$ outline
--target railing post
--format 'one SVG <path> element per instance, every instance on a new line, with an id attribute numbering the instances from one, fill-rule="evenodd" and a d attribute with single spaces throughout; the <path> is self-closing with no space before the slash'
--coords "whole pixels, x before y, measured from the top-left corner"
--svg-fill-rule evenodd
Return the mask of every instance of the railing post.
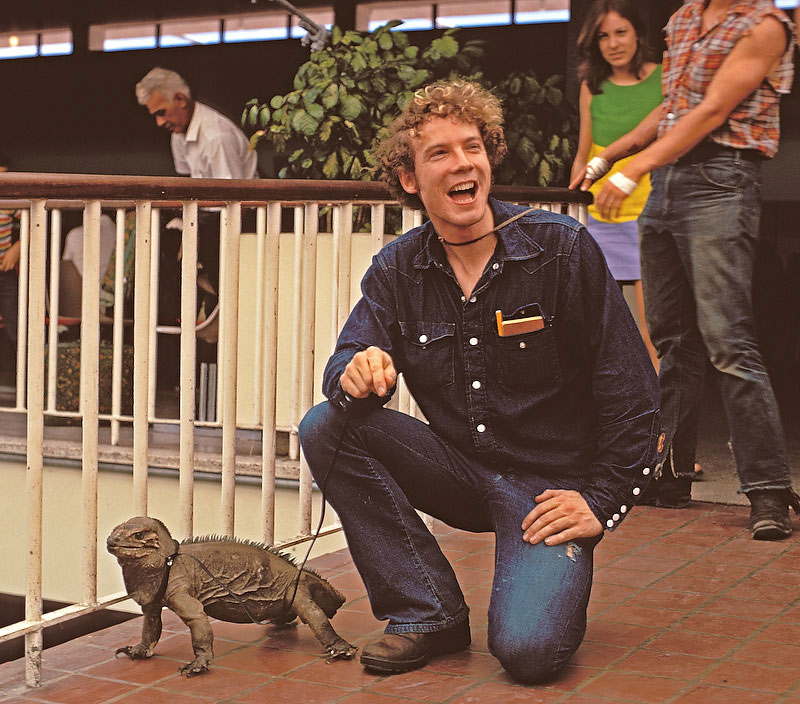
<path id="1" fill-rule="evenodd" d="M 373 256 L 381 250 L 384 245 L 385 239 L 385 208 L 384 204 L 373 204 L 371 207 L 371 249 Z"/>
<path id="2" fill-rule="evenodd" d="M 84 211 L 83 272 L 82 279 L 80 379 L 80 406 L 82 421 L 82 479 L 84 543 L 83 548 L 83 604 L 90 604 L 96 602 L 97 590 L 97 531 L 98 509 L 98 408 L 99 362 L 99 260 L 101 204 L 97 200 L 87 202 Z"/>
<path id="3" fill-rule="evenodd" d="M 298 424 L 302 415 L 313 405 L 314 389 L 315 310 L 316 304 L 316 286 L 318 226 L 318 203 L 307 203 L 305 207 L 305 225 L 303 233 L 303 250 L 301 320 L 300 406 L 300 413 L 297 418 Z M 312 500 L 312 478 L 304 457 L 301 451 L 299 499 L 299 516 L 302 534 L 307 535 L 311 530 Z"/>
<path id="4" fill-rule="evenodd" d="M 235 474 L 236 454 L 237 374 L 238 366 L 237 343 L 239 279 L 239 257 L 241 222 L 241 203 L 235 202 L 226 205 L 225 227 L 221 232 L 223 242 L 225 270 L 220 289 L 220 300 L 222 308 L 220 347 L 223 351 L 220 377 L 222 400 L 222 528 L 224 534 L 233 536 L 235 532 Z"/>
<path id="5" fill-rule="evenodd" d="M 136 206 L 135 278 L 134 301 L 134 380 L 133 399 L 134 409 L 133 432 L 133 507 L 136 515 L 147 515 L 148 440 L 149 414 L 148 393 L 150 319 L 150 278 L 151 236 L 150 229 L 151 205 L 147 202 L 139 202 Z"/>
<path id="6" fill-rule="evenodd" d="M 262 397 L 263 401 L 262 422 L 262 505 L 263 539 L 266 544 L 273 544 L 275 540 L 275 525 L 276 429 L 277 360 L 278 342 L 278 301 L 279 283 L 281 207 L 280 203 L 269 203 L 267 207 L 266 228 L 266 245 L 262 254 L 265 258 L 264 267 L 265 275 L 263 293 L 264 302 L 263 311 L 264 317 L 263 386 Z M 259 208 L 258 233 L 260 239 L 264 225 L 261 210 Z"/>
<path id="7" fill-rule="evenodd" d="M 181 267 L 181 322 L 180 345 L 180 450 L 179 483 L 180 527 L 182 537 L 187 538 L 193 536 L 194 452 L 194 440 L 196 369 L 196 357 L 197 341 L 195 329 L 196 325 L 197 293 L 197 257 L 198 209 L 197 202 L 185 202 L 183 208 L 182 258 Z"/>
<path id="8" fill-rule="evenodd" d="M 45 200 L 32 200 L 31 205 L 29 239 L 31 272 L 30 283 L 26 290 L 29 339 L 27 348 L 28 360 L 27 393 L 27 536 L 28 540 L 27 583 L 25 605 L 25 617 L 27 621 L 40 621 L 42 616 L 42 544 L 43 522 L 42 503 L 43 499 L 44 375 L 43 371 L 44 349 L 45 269 L 47 245 Z M 43 643 L 41 628 L 25 635 L 25 675 L 27 686 L 36 687 L 41 686 L 41 655 Z M 26 242 L 22 243 L 22 253 L 26 251 Z"/>

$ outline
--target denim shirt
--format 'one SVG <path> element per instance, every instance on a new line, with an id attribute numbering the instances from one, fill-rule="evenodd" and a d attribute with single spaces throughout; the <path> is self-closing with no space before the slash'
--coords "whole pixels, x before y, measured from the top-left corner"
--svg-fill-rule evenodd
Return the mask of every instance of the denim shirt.
<path id="1" fill-rule="evenodd" d="M 354 353 L 373 345 L 388 352 L 435 433 L 465 454 L 497 467 L 498 472 L 529 471 L 578 487 L 593 512 L 607 529 L 615 528 L 649 483 L 657 452 L 659 384 L 631 313 L 594 240 L 575 219 L 538 209 L 500 230 L 494 252 L 469 299 L 465 298 L 430 222 L 413 229 L 382 248 L 362 280 L 362 296 L 344 326 L 324 372 L 323 392 L 335 405 L 355 411 L 385 403 L 389 397 L 353 399 L 343 392 L 338 380 Z M 541 314 L 545 327 L 533 332 L 502 337 L 498 334 L 495 311 L 500 310 L 504 317 Z M 490 199 L 496 224 L 523 210 L 518 206 Z"/>

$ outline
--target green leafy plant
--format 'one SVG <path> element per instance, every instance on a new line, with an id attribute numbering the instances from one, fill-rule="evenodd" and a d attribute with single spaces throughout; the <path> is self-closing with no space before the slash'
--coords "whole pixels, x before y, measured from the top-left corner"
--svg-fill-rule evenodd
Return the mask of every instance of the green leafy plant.
<path id="1" fill-rule="evenodd" d="M 284 163 L 278 174 L 283 178 L 372 179 L 376 163 L 371 149 L 395 117 L 406 107 L 416 89 L 438 78 L 458 76 L 476 80 L 493 89 L 502 102 L 506 119 L 505 130 L 510 153 L 494 174 L 498 183 L 547 186 L 565 183 L 574 145 L 573 124 L 564 108 L 559 75 L 540 82 L 532 71 L 515 72 L 494 86 L 484 79 L 479 67 L 484 52 L 479 41 L 459 43 L 451 29 L 424 48 L 411 45 L 406 33 L 391 30 L 402 23 L 396 19 L 370 33 L 332 29 L 330 45 L 316 52 L 298 70 L 291 93 L 275 96 L 267 103 L 254 97 L 244 108 L 241 125 L 250 136 L 253 149 L 262 140 L 271 145 Z"/>
<path id="2" fill-rule="evenodd" d="M 558 86 L 561 80 L 561 76 L 553 76 L 540 83 L 532 71 L 512 73 L 509 77 L 498 84 L 495 92 L 503 103 L 505 119 L 505 133 L 509 151 L 504 161 L 494 172 L 496 182 L 504 184 L 545 186 L 565 185 L 572 159 L 574 139 L 572 121 L 563 106 L 565 96 Z"/>
<path id="3" fill-rule="evenodd" d="M 475 61 L 483 54 L 478 42 L 470 42 L 461 47 L 450 30 L 423 49 L 411 45 L 405 33 L 389 31 L 402 22 L 394 20 L 368 34 L 351 30 L 344 32 L 334 26 L 329 46 L 310 55 L 310 60 L 300 67 L 294 79 L 294 90 L 285 95 L 275 95 L 268 104 L 254 98 L 246 104 L 242 117 L 242 127 L 251 135 L 251 147 L 266 139 L 287 162 L 278 175 L 283 178 L 371 179 L 376 163 L 371 150 L 373 142 L 410 101 L 416 89 L 436 78 L 454 74 L 474 74 Z"/>

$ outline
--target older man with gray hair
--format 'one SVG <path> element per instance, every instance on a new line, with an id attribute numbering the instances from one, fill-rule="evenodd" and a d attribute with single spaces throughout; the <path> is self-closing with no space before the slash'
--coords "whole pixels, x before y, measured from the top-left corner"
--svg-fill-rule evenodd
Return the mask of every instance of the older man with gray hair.
<path id="1" fill-rule="evenodd" d="M 206 105 L 193 99 L 187 82 L 177 72 L 159 67 L 148 72 L 136 85 L 136 96 L 139 104 L 144 106 L 155 119 L 157 125 L 171 131 L 171 148 L 176 172 L 194 178 L 247 179 L 256 178 L 256 153 L 249 149 L 247 138 L 232 120 Z M 219 292 L 219 231 L 218 212 L 200 212 L 198 227 L 198 257 L 214 291 Z"/>
<path id="2" fill-rule="evenodd" d="M 233 121 L 211 108 L 193 99 L 190 88 L 182 77 L 174 71 L 155 67 L 136 84 L 136 94 L 139 104 L 145 106 L 158 125 L 172 132 L 171 145 L 176 171 L 194 178 L 216 178 L 249 179 L 256 176 L 256 154 L 248 149 L 248 140 Z"/>

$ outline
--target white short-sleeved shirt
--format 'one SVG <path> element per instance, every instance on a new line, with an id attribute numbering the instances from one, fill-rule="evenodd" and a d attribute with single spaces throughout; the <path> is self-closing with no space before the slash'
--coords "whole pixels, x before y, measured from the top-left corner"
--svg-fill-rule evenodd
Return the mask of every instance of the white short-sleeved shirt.
<path id="1" fill-rule="evenodd" d="M 172 133 L 171 146 L 176 172 L 195 178 L 212 178 L 248 179 L 256 177 L 256 153 L 248 149 L 248 140 L 240 129 L 228 118 L 206 105 L 196 102 L 193 114 L 186 132 L 181 134 Z"/>
<path id="2" fill-rule="evenodd" d="M 105 275 L 111 255 L 115 247 L 116 237 L 116 223 L 105 213 L 100 216 L 100 243 L 99 280 L 101 285 Z M 65 242 L 62 259 L 66 261 L 72 261 L 79 274 L 83 277 L 83 251 L 84 229 L 82 225 L 70 230 L 65 237 Z"/>

